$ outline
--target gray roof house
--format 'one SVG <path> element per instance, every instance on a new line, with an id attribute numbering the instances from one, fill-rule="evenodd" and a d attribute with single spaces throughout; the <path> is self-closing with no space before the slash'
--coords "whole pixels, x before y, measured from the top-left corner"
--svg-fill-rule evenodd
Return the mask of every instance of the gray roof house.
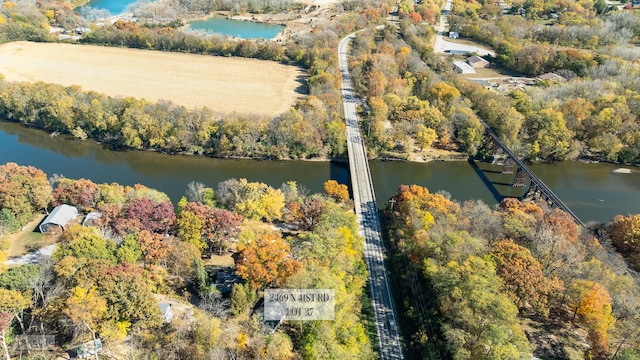
<path id="1" fill-rule="evenodd" d="M 172 308 L 172 306 L 170 303 L 160 302 L 158 305 L 162 313 L 162 317 L 164 321 L 164 322 L 169 323 L 173 321 L 174 315 Z"/>
<path id="2" fill-rule="evenodd" d="M 467 59 L 468 64 L 472 66 L 474 68 L 483 68 L 489 65 L 489 61 L 488 61 L 481 57 L 477 56 L 472 56 L 468 58 Z"/>
<path id="3" fill-rule="evenodd" d="M 549 80 L 555 82 L 563 82 L 567 80 L 563 77 L 554 73 L 550 72 L 551 73 L 546 73 L 539 76 L 538 77 L 537 79 L 541 81 L 544 80 Z"/>
<path id="4" fill-rule="evenodd" d="M 453 64 L 457 72 L 461 74 L 475 74 L 476 72 L 474 68 L 472 66 L 465 62 L 459 61 L 454 61 Z"/>
<path id="5" fill-rule="evenodd" d="M 56 207 L 43 221 L 39 226 L 40 232 L 44 233 L 49 232 L 55 231 L 59 229 L 64 231 L 65 227 L 70 223 L 74 221 L 78 215 L 78 212 L 76 207 L 64 204 Z"/>

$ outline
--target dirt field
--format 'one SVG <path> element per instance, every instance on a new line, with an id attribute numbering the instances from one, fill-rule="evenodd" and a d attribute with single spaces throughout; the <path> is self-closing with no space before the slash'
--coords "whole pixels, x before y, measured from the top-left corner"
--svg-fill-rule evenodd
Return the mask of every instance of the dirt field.
<path id="1" fill-rule="evenodd" d="M 44 43 L 15 42 L 0 45 L 0 72 L 8 81 L 40 81 L 65 85 L 79 85 L 85 90 L 92 90 L 112 96 L 130 96 L 155 101 L 163 99 L 182 105 L 190 109 L 206 106 L 217 112 L 226 113 L 232 112 L 249 113 L 271 116 L 284 112 L 302 95 L 304 72 L 300 68 L 282 65 L 274 62 L 240 58 L 231 58 L 83 45 Z"/>

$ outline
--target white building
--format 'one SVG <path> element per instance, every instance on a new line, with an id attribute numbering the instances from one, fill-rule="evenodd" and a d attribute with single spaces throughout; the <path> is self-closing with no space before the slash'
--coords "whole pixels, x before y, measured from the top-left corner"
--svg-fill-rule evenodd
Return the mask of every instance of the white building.
<path id="1" fill-rule="evenodd" d="M 458 73 L 463 74 L 475 74 L 476 72 L 474 68 L 472 66 L 465 62 L 461 61 L 454 61 L 453 63 L 455 68 Z"/>

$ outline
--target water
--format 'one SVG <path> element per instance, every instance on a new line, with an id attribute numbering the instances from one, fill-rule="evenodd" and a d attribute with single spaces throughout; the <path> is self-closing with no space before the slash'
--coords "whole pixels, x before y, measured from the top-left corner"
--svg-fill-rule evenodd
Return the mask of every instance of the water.
<path id="1" fill-rule="evenodd" d="M 124 13 L 127 8 L 130 4 L 134 4 L 135 0 L 91 0 L 78 8 L 74 11 L 81 13 L 83 9 L 90 8 L 97 9 L 106 10 L 112 15 L 118 15 Z"/>
<path id="2" fill-rule="evenodd" d="M 230 36 L 247 39 L 254 38 L 272 39 L 282 30 L 283 26 L 279 25 L 268 24 L 245 21 L 232 20 L 220 17 L 212 17 L 206 20 L 189 22 L 188 26 L 192 30 L 204 31 L 210 34 L 220 34 L 224 36 Z"/>
<path id="3" fill-rule="evenodd" d="M 292 180 L 312 192 L 322 191 L 322 185 L 326 180 L 333 179 L 346 185 L 349 181 L 348 165 L 340 162 L 229 160 L 190 156 L 172 156 L 146 151 L 111 151 L 94 142 L 69 139 L 62 136 L 53 137 L 42 131 L 27 128 L 18 124 L 0 121 L 0 163 L 15 162 L 21 165 L 31 165 L 41 169 L 50 176 L 56 173 L 72 179 L 86 178 L 98 183 L 115 182 L 125 185 L 141 184 L 166 192 L 175 204 L 184 193 L 189 182 L 198 181 L 213 187 L 219 182 L 232 178 L 245 178 L 251 181 L 260 181 L 277 188 L 284 182 Z M 594 221 L 606 222 L 618 214 L 640 213 L 640 168 L 632 168 L 632 174 L 612 174 L 618 166 L 609 164 L 586 164 L 578 162 L 560 162 L 562 163 L 533 165 L 531 169 L 585 222 Z M 500 175 L 501 167 L 483 163 L 455 162 L 441 162 L 419 163 L 371 161 L 370 165 L 378 204 L 383 207 L 401 184 L 416 184 L 428 187 L 433 192 L 443 190 L 459 201 L 479 198 L 492 206 L 505 196 L 521 196 L 524 190 L 511 188 L 512 175 Z"/>

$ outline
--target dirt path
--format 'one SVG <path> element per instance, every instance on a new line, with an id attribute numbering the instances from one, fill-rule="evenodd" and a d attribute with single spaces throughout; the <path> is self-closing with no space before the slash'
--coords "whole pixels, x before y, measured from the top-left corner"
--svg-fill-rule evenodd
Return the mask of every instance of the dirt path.
<path id="1" fill-rule="evenodd" d="M 92 90 L 112 96 L 130 96 L 154 101 L 168 100 L 191 109 L 207 107 L 217 112 L 224 113 L 236 112 L 272 116 L 285 112 L 304 94 L 300 93 L 305 75 L 301 68 L 279 64 L 275 62 L 252 59 L 221 57 L 97 46 L 51 43 L 14 42 L 0 45 L 0 71 L 8 81 L 40 81 L 65 85 L 79 85 L 85 90 Z"/>

